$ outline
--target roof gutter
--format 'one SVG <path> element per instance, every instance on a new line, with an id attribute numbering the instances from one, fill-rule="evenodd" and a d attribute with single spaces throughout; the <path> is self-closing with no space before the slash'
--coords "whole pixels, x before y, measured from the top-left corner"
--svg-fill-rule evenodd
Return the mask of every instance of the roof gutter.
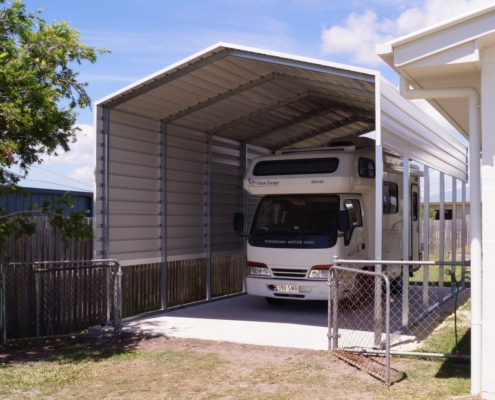
<path id="1" fill-rule="evenodd" d="M 400 94 L 407 99 L 418 99 L 463 98 L 468 97 L 469 101 L 469 153 L 470 193 L 471 209 L 471 292 L 472 299 L 471 346 L 471 395 L 477 395 L 481 394 L 482 354 L 482 281 L 481 258 L 481 236 L 482 232 L 481 219 L 481 177 L 480 168 L 481 134 L 480 96 L 478 91 L 472 87 L 468 87 L 433 89 L 410 89 L 410 84 L 406 78 L 400 75 Z"/>

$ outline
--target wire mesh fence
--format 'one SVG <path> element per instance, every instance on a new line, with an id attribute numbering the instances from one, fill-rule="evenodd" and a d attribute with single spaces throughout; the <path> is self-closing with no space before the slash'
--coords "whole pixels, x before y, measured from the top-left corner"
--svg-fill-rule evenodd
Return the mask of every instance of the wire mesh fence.
<path id="1" fill-rule="evenodd" d="M 432 265 L 414 266 L 394 264 L 380 266 L 384 273 L 374 272 L 375 267 L 358 263 L 354 264 L 352 260 L 337 260 L 346 267 L 337 266 L 337 261 L 331 269 L 329 281 L 329 348 L 330 352 L 389 384 L 401 379 L 402 374 L 390 368 L 389 354 L 448 357 L 470 357 L 470 327 L 471 323 L 470 304 L 469 272 L 464 265 L 446 262 L 441 265 Z"/>
<path id="2" fill-rule="evenodd" d="M 9 341 L 18 340 L 72 336 L 95 336 L 100 337 L 120 334 L 122 321 L 121 272 L 120 264 L 114 260 L 87 261 L 42 262 L 36 263 L 12 263 L 5 267 L 2 274 L 2 340 L 5 345 Z"/>
<path id="3" fill-rule="evenodd" d="M 420 353 L 434 353 L 447 356 L 470 356 L 470 329 L 471 323 L 469 270 L 465 265 L 446 262 L 438 265 L 425 265 L 416 270 L 413 266 L 404 266 L 402 273 L 402 284 L 392 296 L 391 303 L 391 313 L 392 351 L 399 353 L 413 352 Z"/>
<path id="4" fill-rule="evenodd" d="M 390 284 L 386 275 L 350 266 L 344 267 L 335 266 L 330 269 L 329 284 L 329 352 L 382 380 L 388 385 L 391 381 L 390 372 L 390 343 L 389 326 Z"/>

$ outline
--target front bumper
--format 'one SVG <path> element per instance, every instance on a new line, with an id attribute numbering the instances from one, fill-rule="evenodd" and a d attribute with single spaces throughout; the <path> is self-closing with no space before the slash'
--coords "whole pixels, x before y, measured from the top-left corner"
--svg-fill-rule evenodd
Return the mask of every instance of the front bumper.
<path id="1" fill-rule="evenodd" d="M 307 279 L 301 280 L 281 279 L 254 277 L 246 277 L 246 285 L 247 293 L 251 295 L 266 297 L 291 299 L 298 300 L 328 300 L 328 292 L 329 290 L 327 280 L 311 280 Z M 286 285 L 299 285 L 299 293 L 293 293 L 277 292 L 276 286 L 281 284 Z"/>

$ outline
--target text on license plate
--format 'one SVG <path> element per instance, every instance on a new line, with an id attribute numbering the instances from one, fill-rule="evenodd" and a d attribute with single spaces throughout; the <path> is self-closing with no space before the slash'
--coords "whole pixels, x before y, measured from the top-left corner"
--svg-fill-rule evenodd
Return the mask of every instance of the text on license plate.
<path id="1" fill-rule="evenodd" d="M 278 292 L 294 293 L 298 293 L 299 291 L 299 287 L 300 286 L 296 285 L 279 284 L 275 286 Z"/>

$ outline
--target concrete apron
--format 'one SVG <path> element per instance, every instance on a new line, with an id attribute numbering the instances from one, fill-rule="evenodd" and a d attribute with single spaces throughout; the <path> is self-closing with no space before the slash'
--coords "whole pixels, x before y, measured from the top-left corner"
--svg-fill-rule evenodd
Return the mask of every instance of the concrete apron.
<path id="1" fill-rule="evenodd" d="M 285 305 L 279 306 L 268 305 L 262 297 L 243 295 L 236 297 L 167 312 L 149 317 L 124 322 L 124 331 L 170 336 L 174 337 L 233 342 L 237 343 L 319 350 L 328 350 L 327 327 L 327 321 L 328 315 L 327 302 L 307 301 L 288 301 Z"/>

